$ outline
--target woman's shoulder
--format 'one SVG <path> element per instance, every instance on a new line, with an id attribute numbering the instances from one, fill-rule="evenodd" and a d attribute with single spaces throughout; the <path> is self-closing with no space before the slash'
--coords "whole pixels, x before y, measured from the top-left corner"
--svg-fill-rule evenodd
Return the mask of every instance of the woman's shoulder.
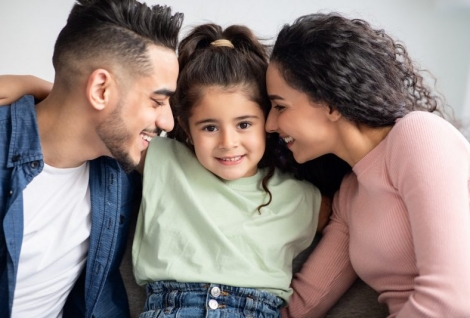
<path id="1" fill-rule="evenodd" d="M 406 147 L 411 151 L 413 151 L 414 146 L 418 144 L 434 144 L 432 145 L 447 144 L 452 141 L 453 141 L 455 145 L 466 147 L 468 146 L 468 142 L 459 130 L 451 123 L 442 117 L 433 113 L 422 111 L 414 111 L 397 120 L 394 126 L 387 137 L 389 150 L 398 147 L 405 149 Z"/>
<path id="2" fill-rule="evenodd" d="M 470 145 L 467 139 L 462 135 L 458 129 L 445 119 L 435 114 L 419 111 L 415 111 L 398 120 L 390 132 L 386 139 L 385 157 L 388 171 L 392 179 L 410 178 L 410 176 L 415 175 L 418 168 L 430 167 L 435 164 L 439 163 L 444 166 L 453 165 L 452 160 L 456 157 L 470 161 Z M 423 166 L 423 162 L 428 163 Z"/>
<path id="3" fill-rule="evenodd" d="M 405 115 L 404 117 L 397 119 L 393 129 L 391 130 L 390 135 L 393 136 L 402 133 L 414 133 L 412 134 L 420 133 L 444 131 L 448 131 L 457 132 L 457 130 L 452 124 L 442 117 L 434 113 L 423 111 L 414 111 Z"/>

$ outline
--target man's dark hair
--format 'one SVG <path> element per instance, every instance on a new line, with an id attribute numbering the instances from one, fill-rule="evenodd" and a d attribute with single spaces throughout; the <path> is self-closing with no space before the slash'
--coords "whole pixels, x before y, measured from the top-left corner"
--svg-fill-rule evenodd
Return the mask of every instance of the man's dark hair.
<path id="1" fill-rule="evenodd" d="M 53 65 L 60 78 L 64 80 L 83 70 L 84 61 L 94 68 L 104 67 L 111 63 L 118 64 L 134 74 L 148 74 L 151 70 L 151 64 L 147 53 L 148 46 L 152 44 L 175 50 L 178 42 L 178 35 L 183 19 L 183 13 L 176 13 L 172 16 L 170 7 L 156 5 L 151 7 L 133 0 L 77 0 L 68 18 L 67 23 L 60 33 L 56 42 L 53 57 Z"/>

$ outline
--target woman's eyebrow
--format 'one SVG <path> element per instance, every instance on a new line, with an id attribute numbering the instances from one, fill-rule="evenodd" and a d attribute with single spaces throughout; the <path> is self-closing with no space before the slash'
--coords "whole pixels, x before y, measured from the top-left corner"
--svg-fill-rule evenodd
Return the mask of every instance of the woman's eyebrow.
<path id="1" fill-rule="evenodd" d="M 280 97 L 282 96 L 276 95 L 268 95 L 269 99 L 272 100 L 284 100 L 284 98 Z"/>

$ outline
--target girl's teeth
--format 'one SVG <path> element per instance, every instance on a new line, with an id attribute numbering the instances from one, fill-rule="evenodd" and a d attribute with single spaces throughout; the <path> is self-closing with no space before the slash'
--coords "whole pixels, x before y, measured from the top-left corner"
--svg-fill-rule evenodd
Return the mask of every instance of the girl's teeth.
<path id="1" fill-rule="evenodd" d="M 238 157 L 226 158 L 222 158 L 223 161 L 237 161 L 242 157 L 240 156 L 236 156 Z"/>
<path id="2" fill-rule="evenodd" d="M 291 137 L 287 137 L 283 138 L 283 139 L 286 144 L 292 142 L 294 139 Z"/>

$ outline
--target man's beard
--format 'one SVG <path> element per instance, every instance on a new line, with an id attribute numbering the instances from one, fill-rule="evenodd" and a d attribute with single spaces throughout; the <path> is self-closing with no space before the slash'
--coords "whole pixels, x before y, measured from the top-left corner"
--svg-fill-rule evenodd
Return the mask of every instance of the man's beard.
<path id="1" fill-rule="evenodd" d="M 126 141 L 130 140 L 132 137 L 126 130 L 123 120 L 120 115 L 121 106 L 120 102 L 116 108 L 105 121 L 98 125 L 96 129 L 99 136 L 113 157 L 120 165 L 123 170 L 127 173 L 129 173 L 133 171 L 137 165 L 132 159 L 126 146 Z"/>

